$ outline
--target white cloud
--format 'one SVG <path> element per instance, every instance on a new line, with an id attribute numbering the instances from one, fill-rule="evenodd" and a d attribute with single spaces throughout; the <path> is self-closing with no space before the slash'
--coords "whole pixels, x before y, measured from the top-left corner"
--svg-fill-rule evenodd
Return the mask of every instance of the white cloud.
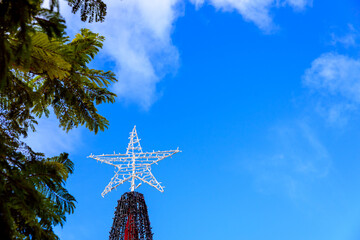
<path id="1" fill-rule="evenodd" d="M 322 55 L 313 61 L 310 68 L 306 70 L 303 79 L 304 85 L 310 88 L 315 93 L 319 95 L 320 107 L 321 112 L 326 114 L 328 119 L 331 122 L 344 121 L 347 119 L 344 119 L 346 114 L 355 110 L 360 106 L 360 60 L 335 53 L 327 53 Z"/>
<path id="2" fill-rule="evenodd" d="M 224 11 L 236 11 L 242 15 L 245 20 L 253 22 L 262 30 L 268 32 L 274 29 L 275 26 L 272 19 L 270 15 L 270 10 L 275 7 L 280 7 L 288 5 L 292 7 L 297 10 L 303 10 L 307 6 L 312 6 L 312 0 L 287 0 L 283 1 L 277 0 L 191 0 L 198 8 L 205 3 L 213 5 L 216 9 Z"/>
<path id="3" fill-rule="evenodd" d="M 318 58 L 313 61 L 310 69 L 305 70 L 304 81 L 305 85 L 314 89 L 327 93 L 334 95 L 339 94 L 348 99 L 356 103 L 360 103 L 360 61 L 346 56 L 334 53 L 327 53 L 322 55 Z"/>
<path id="4" fill-rule="evenodd" d="M 80 27 L 87 27 L 104 36 L 106 39 L 102 53 L 111 60 L 115 61 L 116 65 L 114 70 L 119 81 L 113 86 L 113 90 L 123 102 L 136 103 L 145 109 L 149 108 L 157 98 L 156 84 L 167 74 L 176 71 L 178 64 L 179 55 L 176 47 L 172 45 L 171 34 L 173 27 L 173 23 L 178 16 L 182 13 L 179 0 L 155 0 L 151 1 L 143 0 L 124 0 L 122 1 L 107 1 L 107 7 L 108 11 L 105 22 L 88 24 L 81 23 L 78 15 L 73 15 L 67 6 L 63 12 L 67 22 L 71 22 L 69 26 L 73 32 L 78 31 Z"/>
<path id="5" fill-rule="evenodd" d="M 118 94 L 120 101 L 139 104 L 142 108 L 147 109 L 154 103 L 159 96 L 157 89 L 157 85 L 166 74 L 177 72 L 179 57 L 177 49 L 172 43 L 171 34 L 173 30 L 175 20 L 184 13 L 185 0 L 119 0 L 117 1 L 106 1 L 108 13 L 103 23 L 84 24 L 80 20 L 78 15 L 73 15 L 66 2 L 61 3 L 61 11 L 68 23 L 71 33 L 77 33 L 81 27 L 87 27 L 107 38 L 101 55 L 116 63 L 114 70 L 119 80 L 113 87 L 114 92 Z M 245 20 L 253 22 L 264 31 L 268 32 L 275 28 L 269 11 L 274 7 L 291 6 L 295 9 L 302 9 L 311 4 L 311 0 L 206 0 L 190 0 L 199 7 L 206 2 L 223 11 L 236 11 L 243 16 Z"/>

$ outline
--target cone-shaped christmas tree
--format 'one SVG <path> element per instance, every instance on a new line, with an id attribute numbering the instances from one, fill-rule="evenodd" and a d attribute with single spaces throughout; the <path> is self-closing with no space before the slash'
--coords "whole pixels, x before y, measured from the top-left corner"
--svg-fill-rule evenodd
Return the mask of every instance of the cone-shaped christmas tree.
<path id="1" fill-rule="evenodd" d="M 152 240 L 152 235 L 148 213 L 144 198 L 142 194 L 134 191 L 144 182 L 155 188 L 161 192 L 163 192 L 163 188 L 161 185 L 155 178 L 151 172 L 151 165 L 156 164 L 160 161 L 177 153 L 181 150 L 156 151 L 150 152 L 143 152 L 140 143 L 140 139 L 138 138 L 135 126 L 129 137 L 130 140 L 127 149 L 126 154 L 115 154 L 90 155 L 89 157 L 101 162 L 114 166 L 117 170 L 114 176 L 101 195 L 103 196 L 117 187 L 127 181 L 131 182 L 131 192 L 123 194 L 116 208 L 115 215 L 109 238 L 111 240 Z M 135 182 L 139 182 L 137 186 Z"/>
<path id="2" fill-rule="evenodd" d="M 110 240 L 152 240 L 152 235 L 148 213 L 146 204 L 144 198 L 143 194 L 136 192 L 128 192 L 123 194 L 117 205 L 114 218 L 113 225 L 110 232 Z"/>

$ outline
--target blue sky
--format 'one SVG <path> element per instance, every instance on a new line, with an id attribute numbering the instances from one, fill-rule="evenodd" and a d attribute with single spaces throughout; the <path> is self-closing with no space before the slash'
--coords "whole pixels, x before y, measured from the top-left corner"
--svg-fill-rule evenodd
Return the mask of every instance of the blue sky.
<path id="1" fill-rule="evenodd" d="M 153 174 L 166 186 L 164 194 L 144 185 L 138 189 L 145 195 L 155 240 L 201 239 L 348 240 L 360 240 L 360 128 L 359 124 L 360 98 L 360 3 L 354 0 L 335 1 L 303 0 L 276 1 L 272 0 L 195 0 L 191 1 L 173 0 L 145 1 L 109 1 L 106 22 L 99 24 L 84 24 L 62 3 L 62 12 L 68 23 L 70 36 L 84 26 L 104 35 L 107 39 L 103 50 L 91 65 L 95 68 L 114 71 L 120 80 L 111 89 L 119 95 L 115 104 L 99 106 L 99 111 L 110 120 L 110 129 L 96 135 L 81 127 L 67 134 L 58 129 L 54 117 L 40 120 L 38 132 L 31 135 L 27 141 L 36 149 L 54 155 L 68 151 L 77 168 L 66 185 L 79 201 L 75 213 L 69 216 L 64 228 L 56 230 L 62 239 L 107 239 L 117 201 L 131 186 L 126 184 L 102 198 L 101 193 L 113 175 L 114 168 L 85 157 L 91 154 L 126 152 L 129 131 L 136 125 L 144 150 L 164 150 L 180 148 L 182 152 L 154 167 Z"/>

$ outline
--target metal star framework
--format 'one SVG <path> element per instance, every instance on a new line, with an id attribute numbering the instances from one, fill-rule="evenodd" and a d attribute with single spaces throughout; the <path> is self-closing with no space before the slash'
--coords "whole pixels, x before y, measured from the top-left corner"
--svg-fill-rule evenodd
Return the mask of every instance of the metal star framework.
<path id="1" fill-rule="evenodd" d="M 181 151 L 179 149 L 173 150 L 163 151 L 143 152 L 140 144 L 140 140 L 137 135 L 136 126 L 134 126 L 129 138 L 130 140 L 125 154 L 110 154 L 94 155 L 92 154 L 88 157 L 107 164 L 114 166 L 117 170 L 115 174 L 101 195 L 103 197 L 108 193 L 128 180 L 131 184 L 130 188 L 132 192 L 140 186 L 144 182 L 162 192 L 164 191 L 162 186 L 156 179 L 151 172 L 151 165 L 156 164 L 160 161 Z M 140 182 L 136 185 L 136 181 Z"/>

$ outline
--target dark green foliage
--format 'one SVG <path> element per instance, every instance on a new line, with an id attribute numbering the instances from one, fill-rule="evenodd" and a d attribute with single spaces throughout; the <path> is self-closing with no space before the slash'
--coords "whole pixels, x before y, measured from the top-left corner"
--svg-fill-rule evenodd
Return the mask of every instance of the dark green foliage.
<path id="1" fill-rule="evenodd" d="M 109 122 L 97 112 L 96 105 L 105 102 L 114 102 L 115 94 L 106 89 L 110 83 L 116 81 L 112 72 L 105 72 L 101 70 L 89 69 L 87 66 L 102 46 L 104 38 L 86 29 L 82 29 L 71 42 L 67 37 L 49 39 L 46 33 L 36 32 L 30 35 L 31 45 L 28 60 L 20 59 L 8 73 L 8 83 L 0 90 L 0 219 L 1 233 L 8 234 L 5 239 L 57 239 L 52 229 L 54 225 L 63 224 L 65 220 L 65 214 L 73 212 L 75 199 L 67 191 L 64 186 L 66 178 L 73 172 L 73 165 L 66 154 L 51 158 L 45 158 L 43 154 L 33 152 L 30 147 L 23 143 L 20 139 L 27 136 L 27 131 L 35 129 L 36 123 L 35 118 L 50 114 L 48 108 L 51 106 L 62 128 L 67 131 L 80 125 L 84 125 L 91 131 L 105 130 Z"/>
<path id="2" fill-rule="evenodd" d="M 34 32 L 36 27 L 40 27 L 51 37 L 56 36 L 60 36 L 65 28 L 64 21 L 60 16 L 58 12 L 56 12 L 41 8 L 42 0 L 4 0 L 0 2 L 0 84 L 0 88 L 9 82 L 8 73 L 9 68 L 20 59 L 26 60 L 29 56 L 29 48 L 31 47 L 30 34 Z M 54 8 L 54 2 L 51 7 Z"/>
<path id="3" fill-rule="evenodd" d="M 59 14 L 59 0 L 50 0 L 50 4 L 49 9 L 42 7 L 43 0 L 1 0 L 0 5 L 0 88 L 8 83 L 8 71 L 12 66 L 12 64 L 17 62 L 19 58 L 25 61 L 29 56 L 29 48 L 31 47 L 30 34 L 34 33 L 37 30 L 43 31 L 50 37 L 61 37 L 65 28 L 65 21 Z M 74 13 L 81 9 L 81 19 L 84 21 L 103 21 L 106 14 L 106 6 L 102 0 L 68 0 L 68 4 L 72 7 Z M 16 46 L 14 46 L 13 41 L 17 42 Z"/>
<path id="4" fill-rule="evenodd" d="M 102 0 L 86 0 L 88 1 L 80 0 L 68 0 L 69 5 L 72 7 L 72 13 L 76 13 L 79 9 L 81 13 L 81 20 L 83 21 L 87 21 L 92 22 L 95 20 L 96 22 L 100 21 L 104 21 L 104 18 L 106 14 L 106 4 L 103 3 Z"/>
<path id="5" fill-rule="evenodd" d="M 106 88 L 116 80 L 113 73 L 88 68 L 88 65 L 102 47 L 103 37 L 84 28 L 71 41 L 65 34 L 65 22 L 58 13 L 59 5 L 58 0 L 51 0 L 49 9 L 41 8 L 42 0 L 0 0 L 0 239 L 12 240 L 17 239 L 58 239 L 53 230 L 53 226 L 65 224 L 66 215 L 74 212 L 76 199 L 65 189 L 65 182 L 74 169 L 74 165 L 66 153 L 53 157 L 46 157 L 41 153 L 35 152 L 21 140 L 27 137 L 28 131 L 35 131 L 36 123 L 35 117 L 49 116 L 49 108 L 52 108 L 62 128 L 66 131 L 83 124 L 91 131 L 105 130 L 109 122 L 97 112 L 96 104 L 114 102 L 115 95 Z M 68 1 L 76 13 L 80 8 L 82 21 L 102 21 L 107 9 L 102 0 L 81 0 L 79 1 Z"/>
<path id="6" fill-rule="evenodd" d="M 28 119 L 20 119 L 16 122 L 12 120 L 11 111 L 0 109 L 0 197 L 1 201 L 0 206 L 0 239 L 57 239 L 52 227 L 59 224 L 62 225 L 66 219 L 65 214 L 73 212 L 75 207 L 75 198 L 65 190 L 65 182 L 68 177 L 73 171 L 73 164 L 68 158 L 68 154 L 62 154 L 57 157 L 45 158 L 43 154 L 33 152 L 29 146 L 19 140 L 19 135 L 25 135 L 29 127 L 36 123 L 31 117 Z"/>

